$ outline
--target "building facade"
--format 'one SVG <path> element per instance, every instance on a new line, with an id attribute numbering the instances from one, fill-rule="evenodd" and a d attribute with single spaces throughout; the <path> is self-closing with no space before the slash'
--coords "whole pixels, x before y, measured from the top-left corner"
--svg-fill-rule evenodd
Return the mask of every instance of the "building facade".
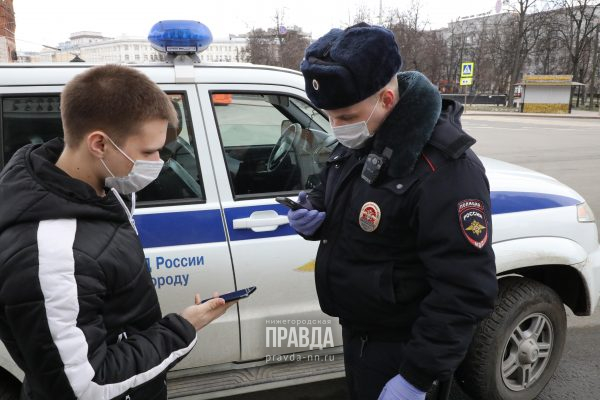
<path id="1" fill-rule="evenodd" d="M 17 60 L 17 55 L 15 41 L 15 36 L 16 24 L 13 4 L 13 0 L 0 0 L 0 62 L 11 62 Z"/>
<path id="2" fill-rule="evenodd" d="M 248 42 L 247 35 L 229 35 L 229 38 L 215 39 L 211 45 L 203 52 L 199 56 L 201 61 L 212 62 L 247 62 L 245 50 Z"/>
<path id="3" fill-rule="evenodd" d="M 152 48 L 150 42 L 144 37 L 122 36 L 117 38 L 105 37 L 100 32 L 86 31 L 72 33 L 68 41 L 61 43 L 55 48 L 47 46 L 45 50 L 38 53 L 21 54 L 20 60 L 24 62 L 67 62 L 72 60 L 76 57 L 86 62 L 103 64 L 108 63 L 131 64 L 140 64 L 165 61 L 164 54 L 159 52 Z M 217 39 L 203 52 L 199 56 L 200 60 L 206 62 L 245 62 L 244 51 L 247 41 L 245 36 L 231 35 L 226 39 Z"/>

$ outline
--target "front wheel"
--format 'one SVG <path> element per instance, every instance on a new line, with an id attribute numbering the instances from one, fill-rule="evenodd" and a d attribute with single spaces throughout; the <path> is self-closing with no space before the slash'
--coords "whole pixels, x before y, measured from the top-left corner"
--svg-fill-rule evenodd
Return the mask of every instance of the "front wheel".
<path id="1" fill-rule="evenodd" d="M 465 391 L 475 399 L 496 400 L 532 400 L 540 393 L 550 380 L 560 361 L 566 336 L 566 320 L 565 309 L 559 296 L 550 288 L 538 282 L 525 278 L 512 277 L 499 280 L 499 292 L 493 313 L 481 322 L 477 329 L 466 358 L 457 372 L 457 379 Z"/>

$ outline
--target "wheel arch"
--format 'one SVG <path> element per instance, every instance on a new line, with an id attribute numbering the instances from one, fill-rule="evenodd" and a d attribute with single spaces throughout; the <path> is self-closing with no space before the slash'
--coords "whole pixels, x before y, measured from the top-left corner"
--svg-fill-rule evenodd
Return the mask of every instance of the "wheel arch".
<path id="1" fill-rule="evenodd" d="M 499 280 L 509 277 L 522 277 L 531 279 L 547 286 L 556 292 L 561 299 L 563 303 L 571 309 L 575 315 L 581 316 L 590 315 L 591 309 L 590 297 L 588 293 L 588 289 L 579 271 L 575 268 L 568 265 L 537 265 L 533 266 L 520 268 L 502 273 L 497 276 Z"/>
<path id="2" fill-rule="evenodd" d="M 559 296 L 565 305 L 569 307 L 576 316 L 590 315 L 592 310 L 590 289 L 586 280 L 580 270 L 575 267 L 585 261 L 588 255 L 584 248 L 574 241 L 569 239 L 556 237 L 536 237 L 532 238 L 524 238 L 494 243 L 498 280 L 511 276 L 525 277 L 541 283 L 553 289 Z"/>

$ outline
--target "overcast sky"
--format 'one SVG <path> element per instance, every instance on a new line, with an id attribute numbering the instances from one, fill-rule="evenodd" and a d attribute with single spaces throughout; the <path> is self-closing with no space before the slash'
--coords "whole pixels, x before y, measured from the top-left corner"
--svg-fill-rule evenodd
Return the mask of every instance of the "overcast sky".
<path id="1" fill-rule="evenodd" d="M 378 15 L 380 0 L 218 0 L 214 1 L 196 0 L 14 0 L 17 44 L 18 50 L 39 50 L 42 44 L 53 46 L 68 40 L 70 34 L 79 31 L 96 31 L 111 37 L 125 35 L 146 37 L 152 25 L 159 20 L 174 19 L 191 19 L 200 21 L 210 28 L 215 38 L 224 38 L 231 34 L 245 33 L 254 28 L 267 28 L 275 25 L 274 18 L 276 10 L 284 11 L 283 26 L 298 25 L 317 38 L 333 27 L 348 25 L 349 15 L 354 15 L 360 7 L 369 8 L 374 16 Z M 497 0 L 421 0 L 424 16 L 434 28 L 443 27 L 450 21 L 460 16 L 466 16 L 494 10 Z M 410 6 L 410 0 L 382 0 L 383 10 L 396 9 L 404 10 Z"/>

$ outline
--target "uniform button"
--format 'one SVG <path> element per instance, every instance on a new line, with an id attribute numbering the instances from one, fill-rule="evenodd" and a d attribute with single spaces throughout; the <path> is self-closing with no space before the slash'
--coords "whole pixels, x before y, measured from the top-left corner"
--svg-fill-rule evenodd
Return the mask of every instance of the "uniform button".
<path id="1" fill-rule="evenodd" d="M 323 239 L 322 242 L 323 244 L 327 244 L 328 243 L 327 239 Z"/>
<path id="2" fill-rule="evenodd" d="M 339 169 L 340 165 L 339 164 L 335 164 L 334 167 L 337 169 Z"/>
<path id="3" fill-rule="evenodd" d="M 397 184 L 396 187 L 398 190 L 403 188 L 403 185 L 401 184 Z"/>

